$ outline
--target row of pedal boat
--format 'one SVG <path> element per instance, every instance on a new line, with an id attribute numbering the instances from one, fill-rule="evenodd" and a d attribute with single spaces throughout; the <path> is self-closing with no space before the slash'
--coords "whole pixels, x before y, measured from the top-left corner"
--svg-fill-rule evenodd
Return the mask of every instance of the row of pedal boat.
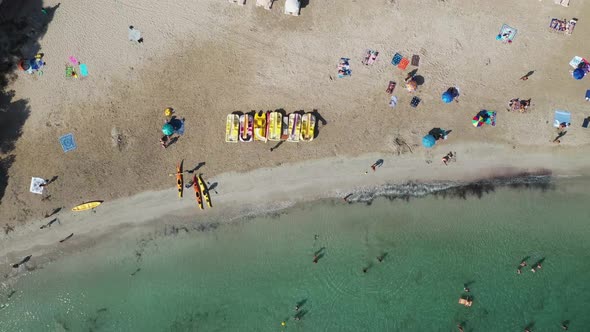
<path id="1" fill-rule="evenodd" d="M 275 111 L 269 112 L 248 113 L 240 115 L 236 114 L 228 114 L 226 122 L 226 132 L 225 141 L 230 143 L 258 141 L 264 142 L 269 141 L 283 141 L 296 142 L 303 141 L 308 142 L 314 140 L 316 121 L 316 117 L 311 113 L 292 113 L 286 116 L 279 112 Z"/>

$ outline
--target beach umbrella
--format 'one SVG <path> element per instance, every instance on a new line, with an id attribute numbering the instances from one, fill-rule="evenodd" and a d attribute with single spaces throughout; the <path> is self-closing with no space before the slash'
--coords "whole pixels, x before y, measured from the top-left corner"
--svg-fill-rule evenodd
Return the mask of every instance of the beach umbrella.
<path id="1" fill-rule="evenodd" d="M 578 68 L 573 71 L 573 75 L 572 73 L 574 79 L 578 80 L 582 79 L 585 75 L 584 69 L 580 68 Z"/>
<path id="2" fill-rule="evenodd" d="M 411 92 L 415 91 L 417 87 L 417 84 L 415 80 L 413 79 L 406 83 L 406 89 Z"/>
<path id="3" fill-rule="evenodd" d="M 423 146 L 427 148 L 431 148 L 432 147 L 436 144 L 436 140 L 434 136 L 430 135 L 427 135 L 423 137 L 422 142 Z"/>
<path id="4" fill-rule="evenodd" d="M 473 126 L 476 127 L 480 127 L 484 125 L 485 121 L 485 119 L 481 116 L 477 115 L 473 117 L 472 122 Z"/>
<path id="5" fill-rule="evenodd" d="M 447 91 L 442 94 L 441 98 L 444 103 L 448 103 L 452 102 L 453 98 L 451 92 Z"/>
<path id="6" fill-rule="evenodd" d="M 163 134 L 169 136 L 173 134 L 174 130 L 173 126 L 169 123 L 167 123 L 163 125 L 162 130 Z"/>

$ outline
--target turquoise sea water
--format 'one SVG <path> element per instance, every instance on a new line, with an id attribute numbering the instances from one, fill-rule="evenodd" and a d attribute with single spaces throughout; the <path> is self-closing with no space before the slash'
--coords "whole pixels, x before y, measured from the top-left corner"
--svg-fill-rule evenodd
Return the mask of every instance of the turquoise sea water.
<path id="1" fill-rule="evenodd" d="M 256 218 L 219 227 L 215 230 L 145 240 L 129 235 L 110 240 L 89 251 L 66 257 L 21 279 L 15 287 L 16 293 L 9 299 L 1 299 L 10 306 L 0 311 L 0 331 L 451 331 L 456 331 L 456 323 L 465 322 L 465 331 L 521 331 L 531 323 L 534 331 L 560 331 L 560 321 L 570 320 L 570 331 L 590 330 L 590 243 L 589 180 L 574 179 L 561 182 L 547 190 L 497 188 L 480 197 L 454 198 L 428 197 L 407 201 L 378 199 L 371 205 L 324 201 L 290 209 L 279 215 Z M 527 267 L 520 276 L 516 272 L 520 259 L 529 255 L 529 265 L 544 258 L 543 268 L 534 274 Z M 469 283 L 474 302 L 470 309 L 457 304 L 465 283 Z M 296 302 L 301 302 L 302 319 L 294 320 Z M 317 265 L 312 262 L 314 253 L 324 247 Z M 387 254 L 380 264 L 375 257 Z"/>

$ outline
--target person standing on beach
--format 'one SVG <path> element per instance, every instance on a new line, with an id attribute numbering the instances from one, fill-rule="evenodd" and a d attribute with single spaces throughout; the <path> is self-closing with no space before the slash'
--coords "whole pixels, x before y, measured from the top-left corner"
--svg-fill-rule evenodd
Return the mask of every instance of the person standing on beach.
<path id="1" fill-rule="evenodd" d="M 374 171 L 376 171 L 376 168 L 381 167 L 383 165 L 384 161 L 383 159 L 381 159 L 377 160 L 372 166 L 371 164 L 371 169 Z"/>

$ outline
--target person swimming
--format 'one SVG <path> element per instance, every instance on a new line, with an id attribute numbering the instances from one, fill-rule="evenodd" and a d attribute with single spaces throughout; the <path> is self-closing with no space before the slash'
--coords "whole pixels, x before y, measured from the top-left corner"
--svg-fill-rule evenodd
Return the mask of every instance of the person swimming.
<path id="1" fill-rule="evenodd" d="M 464 291 L 466 292 L 470 292 L 470 289 L 469 289 L 467 284 L 464 284 Z"/>
<path id="2" fill-rule="evenodd" d="M 519 276 L 522 272 L 520 266 L 517 270 L 517 274 L 519 274 Z"/>
<path id="3" fill-rule="evenodd" d="M 314 263 L 316 263 L 317 264 L 319 260 L 319 256 L 318 255 L 314 255 L 313 262 Z"/>
<path id="4" fill-rule="evenodd" d="M 519 266 L 522 267 L 526 267 L 527 265 L 526 261 L 524 259 L 520 264 Z"/>

